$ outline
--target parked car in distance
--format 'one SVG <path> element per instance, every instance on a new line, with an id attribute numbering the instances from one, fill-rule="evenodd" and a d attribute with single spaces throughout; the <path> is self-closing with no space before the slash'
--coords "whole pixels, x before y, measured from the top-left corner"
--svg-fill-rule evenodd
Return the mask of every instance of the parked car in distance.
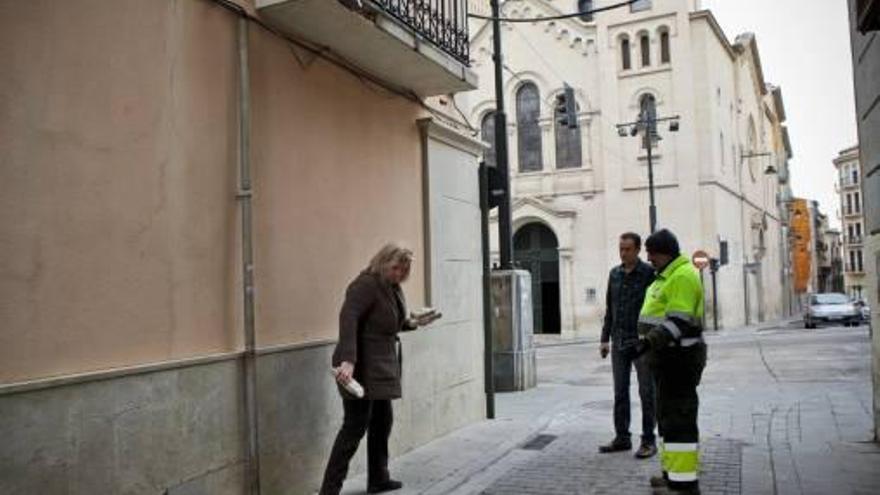
<path id="1" fill-rule="evenodd" d="M 841 293 L 820 293 L 809 296 L 809 304 L 804 316 L 804 322 L 805 328 L 816 328 L 817 325 L 825 323 L 830 324 L 837 324 L 847 326 L 854 326 L 859 324 L 863 320 L 862 311 L 850 297 Z"/>

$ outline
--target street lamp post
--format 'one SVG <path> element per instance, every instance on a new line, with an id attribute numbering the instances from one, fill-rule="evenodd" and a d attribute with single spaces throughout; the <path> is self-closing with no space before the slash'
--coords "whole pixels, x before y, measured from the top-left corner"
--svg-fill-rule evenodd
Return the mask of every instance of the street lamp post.
<path id="1" fill-rule="evenodd" d="M 656 124 L 648 132 L 644 132 L 643 143 L 644 141 L 647 151 L 648 172 L 649 182 L 649 210 L 650 232 L 653 234 L 656 230 L 656 226 L 657 220 L 654 185 L 653 162 L 653 153 L 652 153 L 654 141 L 653 137 L 656 130 L 655 131 Z"/>
<path id="2" fill-rule="evenodd" d="M 649 212 L 650 232 L 655 233 L 657 225 L 657 212 L 655 198 L 654 178 L 653 167 L 653 146 L 660 138 L 657 132 L 657 124 L 660 122 L 669 122 L 669 132 L 678 132 L 680 117 L 676 116 L 658 118 L 651 112 L 642 111 L 639 116 L 639 120 L 616 125 L 618 133 L 621 137 L 632 136 L 634 137 L 642 132 L 643 144 L 647 150 L 648 173 L 649 185 Z"/>

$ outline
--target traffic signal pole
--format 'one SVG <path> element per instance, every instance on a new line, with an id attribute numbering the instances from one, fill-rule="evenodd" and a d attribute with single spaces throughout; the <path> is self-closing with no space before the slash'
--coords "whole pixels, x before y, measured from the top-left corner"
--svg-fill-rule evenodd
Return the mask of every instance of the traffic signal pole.
<path id="1" fill-rule="evenodd" d="M 512 257 L 512 231 L 510 181 L 508 158 L 507 123 L 504 101 L 503 84 L 503 62 L 501 44 L 500 13 L 499 0 L 491 0 L 493 31 L 493 57 L 495 73 L 495 97 L 496 101 L 495 122 L 496 165 L 500 181 L 504 186 L 504 197 L 500 198 L 498 217 L 500 266 L 503 270 L 513 268 Z"/>

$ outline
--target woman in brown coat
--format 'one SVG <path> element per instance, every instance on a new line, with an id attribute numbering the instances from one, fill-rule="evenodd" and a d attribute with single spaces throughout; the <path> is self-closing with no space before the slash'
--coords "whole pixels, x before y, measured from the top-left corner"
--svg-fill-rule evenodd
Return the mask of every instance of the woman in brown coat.
<path id="1" fill-rule="evenodd" d="M 347 473 L 350 461 L 365 433 L 367 434 L 368 480 L 368 493 L 377 493 L 399 489 L 403 484 L 390 478 L 388 467 L 388 441 L 393 421 L 391 400 L 401 398 L 401 365 L 398 350 L 397 334 L 401 331 L 413 330 L 432 321 L 407 316 L 405 301 L 400 285 L 408 278 L 413 257 L 411 251 L 389 243 L 373 257 L 368 268 L 359 274 L 348 287 L 340 314 L 339 340 L 331 360 L 338 384 L 344 385 L 353 378 L 362 385 L 365 392 L 364 397 L 359 399 L 340 386 L 344 412 L 343 425 L 338 433 L 328 461 L 320 495 L 335 495 L 339 493 Z"/>

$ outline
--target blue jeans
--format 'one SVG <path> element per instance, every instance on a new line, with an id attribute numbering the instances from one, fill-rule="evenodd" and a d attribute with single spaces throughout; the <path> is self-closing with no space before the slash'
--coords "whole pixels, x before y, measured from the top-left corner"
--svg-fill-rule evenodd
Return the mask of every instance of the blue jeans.
<path id="1" fill-rule="evenodd" d="M 631 348 L 618 349 L 614 347 L 611 352 L 614 387 L 614 421 L 616 438 L 623 439 L 630 439 L 630 433 L 629 428 L 631 419 L 630 396 L 630 378 L 633 366 L 636 370 L 642 413 L 642 443 L 655 443 L 654 431 L 656 423 L 656 400 L 654 380 L 648 364 L 642 355 L 641 359 L 634 357 L 635 349 Z"/>

